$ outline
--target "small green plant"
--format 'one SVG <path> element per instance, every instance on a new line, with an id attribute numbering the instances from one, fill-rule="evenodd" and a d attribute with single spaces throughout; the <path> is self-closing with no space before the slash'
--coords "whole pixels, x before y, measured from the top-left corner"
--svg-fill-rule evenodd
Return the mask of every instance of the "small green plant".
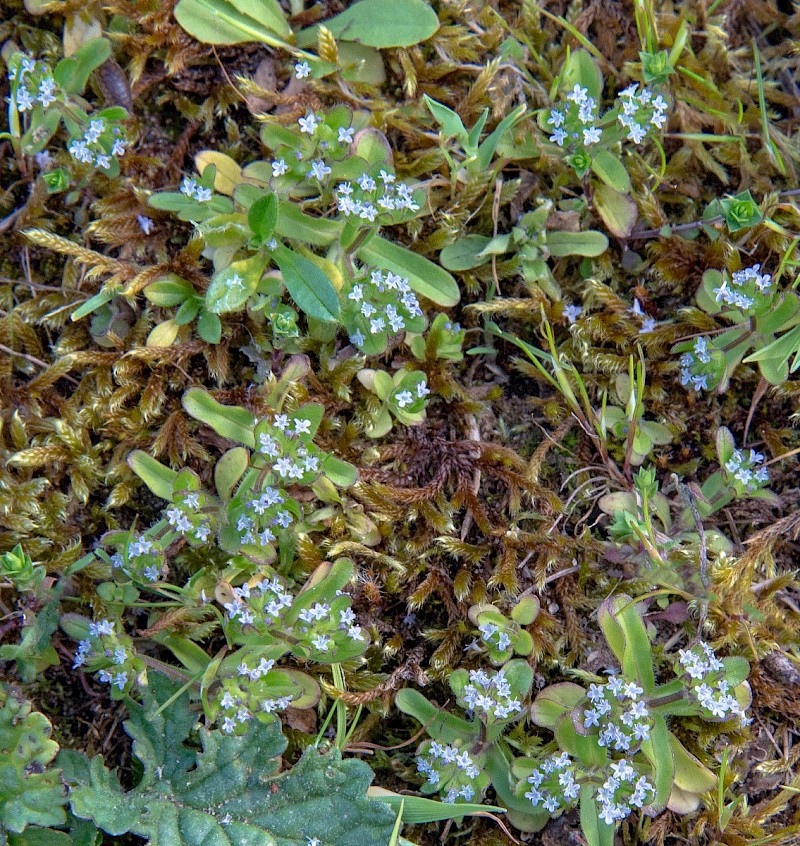
<path id="1" fill-rule="evenodd" d="M 764 221 L 764 215 L 749 189 L 734 196 L 727 196 L 721 199 L 716 199 L 707 206 L 703 214 L 703 221 L 715 219 L 721 217 L 724 221 L 730 235 L 754 227 Z M 714 240 L 720 237 L 719 231 L 710 225 L 706 225 L 703 230 Z"/>
<path id="2" fill-rule="evenodd" d="M 22 544 L 17 544 L 13 549 L 0 555 L 0 578 L 8 582 L 18 591 L 35 591 L 41 585 L 46 573 L 45 567 L 38 563 L 34 563 L 29 555 L 23 551 Z"/>
<path id="3" fill-rule="evenodd" d="M 698 502 L 698 508 L 703 517 L 715 513 L 735 499 L 750 498 L 764 499 L 775 506 L 779 501 L 774 493 L 766 489 L 769 482 L 769 472 L 765 464 L 765 456 L 753 449 L 745 450 L 736 448 L 734 439 L 730 431 L 725 427 L 719 427 L 716 437 L 716 448 L 720 469 L 712 474 L 702 485 L 703 499 Z"/>
<path id="4" fill-rule="evenodd" d="M 299 661 L 328 664 L 339 663 L 360 656 L 369 647 L 369 635 L 356 622 L 349 595 L 343 591 L 354 575 L 352 561 L 340 559 L 332 564 L 322 564 L 298 594 L 293 596 L 280 579 L 260 574 L 232 590 L 220 584 L 217 591 L 226 610 L 224 628 L 229 644 L 241 647 L 223 660 L 216 672 L 220 685 L 214 698 L 205 698 L 207 716 L 220 722 L 223 733 L 242 733 L 252 718 L 267 723 L 275 720 L 277 714 L 290 706 L 298 709 L 314 707 L 321 693 L 313 677 L 295 669 L 277 665 L 277 660 L 289 653 Z M 204 690 L 209 686 L 213 675 L 209 672 L 204 675 Z"/>
<path id="5" fill-rule="evenodd" d="M 603 233 L 592 230 L 573 232 L 546 229 L 547 223 L 553 209 L 552 201 L 541 201 L 536 209 L 523 215 L 510 233 L 491 237 L 475 234 L 466 236 L 442 249 L 440 257 L 443 266 L 449 270 L 462 271 L 474 268 L 511 253 L 516 256 L 520 271 L 529 290 L 541 289 L 551 298 L 560 299 L 563 293 L 548 264 L 548 259 L 573 255 L 588 257 L 598 257 L 608 249 L 608 239 Z"/>
<path id="6" fill-rule="evenodd" d="M 357 377 L 364 387 L 379 398 L 381 404 L 368 410 L 369 422 L 365 429 L 365 435 L 374 438 L 381 437 L 391 430 L 394 419 L 409 427 L 425 420 L 427 399 L 430 392 L 424 372 L 402 368 L 392 376 L 384 371 L 365 368 L 358 372 Z"/>
<path id="7" fill-rule="evenodd" d="M 134 742 L 134 753 L 142 766 L 142 777 L 132 791 L 125 791 L 99 756 L 91 760 L 76 751 L 63 754 L 72 812 L 81 819 L 89 819 L 110 835 L 137 834 L 154 846 L 167 842 L 176 846 L 194 846 L 202 842 L 228 843 L 234 846 L 257 843 L 291 846 L 301 843 L 334 843 L 344 846 L 371 846 L 389 843 L 395 816 L 384 803 L 367 799 L 366 791 L 373 775 L 365 762 L 342 759 L 339 750 L 310 747 L 293 768 L 280 772 L 279 760 L 287 745 L 278 723 L 252 722 L 245 734 L 199 731 L 200 746 L 189 746 L 196 719 L 179 687 L 160 674 L 153 674 L 144 705 L 126 700 L 130 716 L 124 727 Z"/>
<path id="8" fill-rule="evenodd" d="M 447 803 L 469 803 L 482 797 L 490 784 L 496 791 L 499 801 L 509 809 L 509 817 L 516 826 L 525 831 L 541 830 L 547 819 L 547 813 L 533 808 L 513 794 L 511 770 L 512 748 L 505 733 L 513 723 L 518 722 L 524 713 L 523 704 L 529 693 L 533 679 L 532 671 L 526 660 L 512 659 L 495 671 L 459 669 L 450 675 L 450 685 L 458 705 L 467 715 L 466 719 L 439 709 L 419 692 L 409 688 L 399 691 L 395 700 L 398 708 L 422 723 L 431 739 L 422 743 L 417 752 L 417 770 L 427 778 L 422 787 L 424 793 L 440 792 Z"/>
<path id="9" fill-rule="evenodd" d="M 21 833 L 29 827 L 59 826 L 66 822 L 64 807 L 66 797 L 60 771 L 50 766 L 58 751 L 58 744 L 51 739 L 51 724 L 44 715 L 31 709 L 31 705 L 20 697 L 12 687 L 3 682 L 0 686 L 0 838 L 5 843 L 8 834 Z"/>
<path id="10" fill-rule="evenodd" d="M 533 596 L 525 596 L 518 601 L 510 611 L 510 619 L 496 606 L 488 604 L 473 605 L 468 612 L 469 618 L 481 634 L 480 643 L 486 650 L 490 660 L 496 667 L 511 659 L 514 654 L 522 656 L 529 655 L 533 649 L 533 640 L 525 628 L 533 623 L 538 615 L 540 608 L 539 600 Z"/>
<path id="11" fill-rule="evenodd" d="M 62 626 L 79 641 L 72 666 L 72 670 L 85 667 L 87 672 L 95 672 L 98 681 L 110 686 L 112 698 L 119 700 L 131 691 L 140 675 L 145 669 L 145 662 L 136 652 L 131 638 L 118 630 L 122 625 L 106 619 L 95 622 L 91 622 L 72 616 L 62 619 Z"/>
<path id="12" fill-rule="evenodd" d="M 498 145 L 503 139 L 525 115 L 526 109 L 524 105 L 519 106 L 506 116 L 488 136 L 481 142 L 481 136 L 489 115 L 489 108 L 485 109 L 472 128 L 467 130 L 458 114 L 451 109 L 424 94 L 424 100 L 429 110 L 441 128 L 441 135 L 446 139 L 452 138 L 460 145 L 461 149 L 452 151 L 443 145 L 442 151 L 449 165 L 452 180 L 466 181 L 470 178 L 485 174 L 492 162 Z"/>
<path id="13" fill-rule="evenodd" d="M 566 160 L 581 180 L 592 172 L 608 187 L 622 195 L 631 190 L 630 178 L 625 167 L 613 151 L 621 142 L 630 141 L 638 145 L 666 124 L 666 111 L 669 104 L 658 91 L 634 83 L 619 93 L 612 107 L 601 116 L 599 112 L 603 90 L 603 77 L 595 62 L 587 52 L 579 49 L 571 55 L 554 84 L 554 92 L 561 90 L 561 105 L 539 115 L 540 126 L 550 132 L 549 140 L 566 154 Z"/>
<path id="14" fill-rule="evenodd" d="M 650 641 L 634 600 L 619 594 L 606 601 L 599 610 L 599 621 L 607 642 L 620 663 L 620 673 L 613 672 L 605 683 L 592 683 L 587 690 L 574 683 L 561 683 L 546 688 L 537 695 L 531 709 L 533 723 L 552 731 L 558 751 L 545 759 L 515 760 L 514 771 L 520 781 L 516 792 L 530 801 L 532 808 L 558 815 L 569 808 L 580 807 L 581 825 L 589 846 L 613 844 L 615 825 L 637 808 L 653 816 L 665 807 L 682 814 L 697 808 L 701 794 L 715 786 L 716 777 L 684 748 L 667 726 L 669 717 L 695 716 L 705 721 L 740 726 L 748 722 L 745 711 L 750 702 L 747 661 L 737 657 L 719 659 L 704 642 L 681 651 L 673 666 L 675 678 L 666 684 L 656 685 Z"/>
<path id="15" fill-rule="evenodd" d="M 308 337 L 325 343 L 334 337 L 337 325 L 343 325 L 356 346 L 369 356 L 384 351 L 389 334 L 423 331 L 425 324 L 416 295 L 424 296 L 444 306 L 458 301 L 458 288 L 450 275 L 422 257 L 377 236 L 378 228 L 407 221 L 416 215 L 424 202 L 423 192 L 397 179 L 391 163 L 391 151 L 384 136 L 367 126 L 366 116 L 338 106 L 325 115 L 309 111 L 294 127 L 266 124 L 261 131 L 263 143 L 274 152 L 270 160 L 252 162 L 243 169 L 230 158 L 211 151 L 196 156 L 201 177 L 185 177 L 180 190 L 152 195 L 150 205 L 192 222 L 215 271 L 204 297 L 189 283 L 173 274 L 150 283 L 144 293 L 155 305 L 178 308 L 174 317 L 156 327 L 158 344 L 172 343 L 181 328 L 199 315 L 198 329 L 205 341 L 219 342 L 221 315 L 247 310 L 253 316 L 263 314 L 272 331 L 271 346 L 294 352 L 300 311 L 306 316 Z M 324 256 L 312 252 L 310 247 L 327 249 Z M 287 292 L 292 303 L 281 301 Z"/>
<path id="16" fill-rule="evenodd" d="M 45 62 L 17 52 L 8 61 L 11 90 L 8 111 L 9 131 L 0 134 L 10 140 L 18 157 L 42 153 L 63 122 L 70 137 L 66 146 L 76 163 L 74 177 L 80 170 L 80 165 L 88 165 L 111 178 L 119 174 L 118 157 L 125 153 L 127 142 L 120 123 L 128 117 L 126 109 L 116 106 L 92 112 L 81 96 L 91 73 L 110 57 L 110 44 L 105 38 L 87 40 L 72 56 L 62 59 L 53 69 Z M 63 190 L 70 180 L 63 168 L 46 174 L 46 184 L 51 192 Z"/>
<path id="17" fill-rule="evenodd" d="M 698 305 L 709 314 L 718 315 L 735 326 L 712 337 L 704 336 L 676 345 L 673 351 L 681 353 L 680 383 L 696 392 L 704 390 L 726 390 L 733 373 L 741 362 L 757 362 L 763 378 L 772 385 L 781 385 L 800 364 L 800 300 L 794 291 L 778 289 L 770 274 L 762 273 L 759 264 L 729 274 L 715 270 L 706 271 L 697 294 Z M 795 356 L 790 368 L 789 358 Z"/>
<path id="18" fill-rule="evenodd" d="M 407 335 L 406 340 L 415 358 L 421 362 L 438 360 L 461 361 L 463 357 L 462 348 L 467 331 L 457 323 L 452 322 L 446 314 L 439 314 L 433 321 L 428 332 L 425 336 L 418 334 Z"/>
<path id="19" fill-rule="evenodd" d="M 225 45 L 259 41 L 292 54 L 303 61 L 298 63 L 298 78 L 309 76 L 322 77 L 338 71 L 345 79 L 375 84 L 385 80 L 385 72 L 378 48 L 409 47 L 427 39 L 435 33 L 439 25 L 436 13 L 425 0 L 398 0 L 393 16 L 387 17 L 381 0 L 358 0 L 341 13 L 325 21 L 323 26 L 312 26 L 293 32 L 284 9 L 274 0 L 265 0 L 256 6 L 246 6 L 226 0 L 180 0 L 175 9 L 175 17 L 185 30 L 200 41 Z M 290 0 L 291 16 L 302 16 L 304 6 L 301 0 Z M 307 51 L 316 41 L 319 45 L 319 57 Z"/>

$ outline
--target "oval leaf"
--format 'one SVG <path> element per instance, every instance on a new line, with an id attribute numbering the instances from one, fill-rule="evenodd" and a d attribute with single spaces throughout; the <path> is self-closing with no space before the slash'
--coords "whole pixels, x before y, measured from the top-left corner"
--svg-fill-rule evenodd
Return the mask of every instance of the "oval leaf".
<path id="1" fill-rule="evenodd" d="M 490 256 L 481 254 L 492 239 L 482 235 L 468 235 L 445 247 L 440 254 L 440 262 L 447 270 L 456 271 L 468 270 L 486 263 L 490 260 Z"/>
<path id="2" fill-rule="evenodd" d="M 184 395 L 182 402 L 185 409 L 192 417 L 208 425 L 221 436 L 241 443 L 251 448 L 255 447 L 255 438 L 254 433 L 255 417 L 248 411 L 240 407 L 232 406 L 225 406 L 219 403 L 207 392 L 198 388 L 189 389 Z"/>
<path id="3" fill-rule="evenodd" d="M 460 298 L 459 287 L 455 280 L 447 271 L 425 258 L 399 245 L 376 236 L 360 249 L 358 255 L 360 259 L 366 263 L 375 265 L 385 270 L 390 270 L 408 279 L 409 284 L 416 293 L 443 307 L 450 307 L 456 305 Z"/>
<path id="4" fill-rule="evenodd" d="M 339 316 L 340 309 L 338 296 L 333 286 L 327 277 L 317 265 L 293 252 L 283 245 L 279 245 L 273 252 L 274 257 L 283 277 L 284 283 L 290 295 L 298 307 L 308 315 L 325 322 L 336 322 Z"/>
<path id="5" fill-rule="evenodd" d="M 594 204 L 603 221 L 611 232 L 618 238 L 627 238 L 631 233 L 638 217 L 638 207 L 635 201 L 628 195 L 620 192 L 606 185 L 599 185 L 596 189 L 594 195 Z"/>
<path id="6" fill-rule="evenodd" d="M 377 48 L 408 47 L 430 38 L 439 27 L 438 15 L 425 0 L 395 0 L 391 5 L 391 14 L 387 14 L 388 9 L 385 0 L 360 0 L 338 15 L 326 21 L 324 25 L 337 38 Z M 305 32 L 298 37 L 299 44 L 311 43 Z M 310 39 L 317 39 L 314 31 Z"/>

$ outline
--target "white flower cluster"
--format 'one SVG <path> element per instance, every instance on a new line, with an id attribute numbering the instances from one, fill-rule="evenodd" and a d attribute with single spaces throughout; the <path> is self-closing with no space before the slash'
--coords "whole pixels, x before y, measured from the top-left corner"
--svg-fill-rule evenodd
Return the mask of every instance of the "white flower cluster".
<path id="1" fill-rule="evenodd" d="M 43 62 L 37 62 L 31 57 L 21 54 L 17 54 L 10 63 L 8 78 L 12 83 L 18 83 L 15 99 L 16 108 L 20 112 L 32 111 L 39 103 L 45 110 L 60 97 L 63 99 L 63 95 L 51 72 L 49 66 Z"/>
<path id="2" fill-rule="evenodd" d="M 501 652 L 507 651 L 511 645 L 511 639 L 508 633 L 498 625 L 488 622 L 478 626 L 478 629 L 481 634 L 483 641 L 489 646 Z M 495 643 L 491 642 L 495 635 L 497 636 Z"/>
<path id="3" fill-rule="evenodd" d="M 769 471 L 765 466 L 761 466 L 765 460 L 764 455 L 750 448 L 748 455 L 742 450 L 734 449 L 732 456 L 724 464 L 725 471 L 733 477 L 734 483 L 738 482 L 746 491 L 753 491 L 769 482 Z"/>
<path id="4" fill-rule="evenodd" d="M 123 155 L 126 151 L 126 141 L 121 137 L 121 129 L 102 118 L 89 120 L 89 125 L 82 138 L 73 138 L 68 145 L 68 150 L 73 157 L 83 163 L 92 164 L 104 170 L 110 170 L 114 157 Z"/>
<path id="5" fill-rule="evenodd" d="M 116 635 L 114 623 L 105 619 L 98 622 L 92 622 L 89 626 L 89 637 L 79 641 L 71 669 L 77 669 L 86 666 L 91 660 L 96 668 L 100 664 L 96 677 L 100 682 L 117 688 L 121 691 L 125 689 L 132 674 L 130 662 L 133 657 L 133 649 L 129 638 L 123 636 L 125 643 Z"/>
<path id="6" fill-rule="evenodd" d="M 463 692 L 458 699 L 459 703 L 467 710 L 473 713 L 480 719 L 488 724 L 493 722 L 510 718 L 522 711 L 522 702 L 517 698 L 512 698 L 512 692 L 511 685 L 505 677 L 504 667 L 496 671 L 487 673 L 483 670 L 470 671 L 469 675 L 470 683 L 464 686 Z"/>
<path id="7" fill-rule="evenodd" d="M 279 621 L 285 609 L 290 609 L 293 604 L 293 596 L 286 591 L 282 583 L 276 578 L 269 580 L 264 578 L 251 587 L 247 582 L 240 587 L 233 588 L 233 599 L 228 603 L 223 603 L 228 619 L 238 621 L 240 625 L 255 625 L 257 616 L 263 615 L 264 620 L 269 626 Z M 257 602 L 253 601 L 257 596 L 261 601 Z"/>
<path id="8" fill-rule="evenodd" d="M 606 120 L 598 117 L 598 103 L 589 94 L 587 88 L 575 84 L 562 109 L 552 109 L 546 123 L 554 130 L 549 140 L 561 147 L 566 146 L 584 148 L 590 148 L 602 142 Z M 667 120 L 665 114 L 668 104 L 661 95 L 655 96 L 648 87 L 637 93 L 639 84 L 635 84 L 620 92 L 617 119 L 627 133 L 626 138 L 637 144 L 642 142 L 651 127 L 661 128 Z"/>
<path id="9" fill-rule="evenodd" d="M 419 205 L 414 201 L 412 188 L 405 183 L 396 181 L 396 175 L 381 168 L 377 180 L 368 173 L 363 173 L 354 183 L 344 181 L 336 186 L 337 209 L 346 217 L 354 217 L 373 224 L 381 213 L 405 210 L 415 212 L 419 210 Z"/>
<path id="10" fill-rule="evenodd" d="M 427 382 L 423 380 L 417 383 L 414 393 L 408 389 L 403 389 L 399 390 L 395 393 L 394 398 L 399 408 L 403 409 L 412 405 L 416 400 L 423 399 L 430 394 L 430 390 L 427 386 Z"/>
<path id="11" fill-rule="evenodd" d="M 641 808 L 655 796 L 654 787 L 646 777 L 638 773 L 633 763 L 625 758 L 610 762 L 610 773 L 596 793 L 596 798 L 600 805 L 599 814 L 606 824 L 612 824 L 627 817 L 634 808 Z M 580 785 L 576 780 L 576 770 L 573 761 L 566 752 L 546 759 L 526 780 L 532 787 L 523 795 L 536 807 L 541 806 L 552 815 L 576 806 L 580 793 Z"/>
<path id="12" fill-rule="evenodd" d="M 433 740 L 427 746 L 426 751 L 418 756 L 417 771 L 427 776 L 427 783 L 434 787 L 449 787 L 443 799 L 444 802 L 453 803 L 460 798 L 468 802 L 475 798 L 475 786 L 471 783 L 480 776 L 481 771 L 476 761 L 467 750 L 460 750 L 456 745 L 446 745 Z"/>
<path id="13" fill-rule="evenodd" d="M 289 707 L 293 700 L 293 696 L 274 696 L 268 695 L 271 691 L 266 676 L 275 666 L 275 660 L 262 658 L 256 666 L 250 667 L 243 660 L 237 668 L 237 678 L 225 680 L 219 699 L 220 713 L 216 716 L 221 722 L 221 731 L 226 734 L 232 734 L 238 726 L 246 723 L 257 714 L 262 722 L 270 722 L 274 719 L 273 715 L 282 711 Z"/>
<path id="14" fill-rule="evenodd" d="M 196 179 L 187 176 L 184 178 L 180 188 L 180 192 L 189 198 L 201 202 L 209 202 L 212 198 L 212 189 L 204 187 L 198 183 Z"/>
<path id="15" fill-rule="evenodd" d="M 680 380 L 681 385 L 685 387 L 692 387 L 695 392 L 709 389 L 709 374 L 703 371 L 704 366 L 710 363 L 712 359 L 709 345 L 710 341 L 706 336 L 700 336 L 695 341 L 692 352 L 687 351 L 682 354 L 680 360 L 681 365 Z"/>
<path id="16" fill-rule="evenodd" d="M 192 539 L 200 543 L 206 543 L 211 532 L 211 528 L 209 520 L 200 514 L 201 502 L 201 494 L 197 492 L 188 492 L 183 495 L 180 503 L 172 505 L 165 512 L 166 519 L 170 527 L 178 534 L 184 537 L 190 535 Z"/>
<path id="17" fill-rule="evenodd" d="M 650 126 L 661 129 L 666 121 L 665 114 L 668 104 L 660 94 L 654 97 L 651 89 L 645 87 L 637 94 L 638 84 L 633 84 L 619 93 L 622 111 L 617 118 L 620 124 L 628 130 L 627 138 L 637 144 L 641 143 L 647 133 Z"/>
<path id="18" fill-rule="evenodd" d="M 738 717 L 743 727 L 749 723 L 746 713 L 730 690 L 730 683 L 724 678 L 725 666 L 716 656 L 713 650 L 704 642 L 691 648 L 679 650 L 679 662 L 680 670 L 676 667 L 676 673 L 684 672 L 691 680 L 690 690 L 701 706 L 709 712 L 713 718 L 724 719 L 734 716 Z"/>
<path id="19" fill-rule="evenodd" d="M 611 774 L 597 791 L 596 797 L 600 804 L 599 815 L 606 824 L 612 824 L 626 818 L 634 808 L 641 808 L 655 797 L 655 788 L 645 776 L 639 774 L 633 763 L 624 758 L 610 763 Z"/>
<path id="20" fill-rule="evenodd" d="M 112 567 L 118 568 L 130 576 L 152 582 L 156 581 L 161 577 L 164 564 L 164 555 L 157 538 L 154 540 L 142 534 L 137 534 L 132 532 L 125 551 L 116 553 L 111 556 Z"/>
<path id="21" fill-rule="evenodd" d="M 580 146 L 591 146 L 600 142 L 602 133 L 601 127 L 597 123 L 597 102 L 588 95 L 588 89 L 576 84 L 570 94 L 567 95 L 564 110 L 552 109 L 547 122 L 554 130 L 549 140 L 562 147 L 569 138 Z"/>
<path id="22" fill-rule="evenodd" d="M 246 583 L 233 589 L 231 602 L 224 603 L 227 619 L 240 625 L 253 627 L 259 634 L 280 637 L 287 633 L 313 650 L 322 661 L 334 655 L 339 647 L 346 642 L 362 644 L 365 649 L 368 641 L 362 627 L 356 625 L 356 617 L 350 606 L 350 597 L 342 592 L 331 602 L 317 602 L 295 614 L 292 610 L 297 602 L 276 576 L 271 579 L 263 578 L 253 584 Z"/>
<path id="23" fill-rule="evenodd" d="M 724 279 L 720 287 L 713 289 L 716 302 L 723 302 L 736 308 L 743 312 L 749 311 L 756 304 L 755 293 L 763 295 L 770 293 L 772 285 L 771 274 L 760 274 L 760 263 L 732 274 L 729 287 L 728 280 Z"/>
<path id="24" fill-rule="evenodd" d="M 620 752 L 627 752 L 638 747 L 641 742 L 649 738 L 653 725 L 650 713 L 645 702 L 639 699 L 643 692 L 642 688 L 634 682 L 627 682 L 612 674 L 605 685 L 591 684 L 586 694 L 592 706 L 584 710 L 583 718 L 585 729 L 595 727 L 599 730 L 598 745 Z"/>
<path id="25" fill-rule="evenodd" d="M 362 351 L 369 337 L 376 336 L 375 342 L 367 345 L 368 354 L 373 354 L 385 350 L 389 334 L 407 330 L 420 333 L 425 327 L 424 316 L 416 296 L 410 287 L 408 280 L 392 272 L 374 269 L 368 277 L 364 276 L 345 289 L 345 307 L 342 314 L 342 321 L 350 336 L 350 342 Z"/>
<path id="26" fill-rule="evenodd" d="M 526 781 L 532 786 L 524 795 L 536 808 L 540 805 L 551 814 L 555 814 L 575 805 L 579 796 L 580 786 L 575 780 L 576 771 L 570 756 L 565 752 L 557 756 L 552 756 L 545 759 L 538 768 L 533 771 Z"/>
<path id="27" fill-rule="evenodd" d="M 256 452 L 268 462 L 264 469 L 268 470 L 264 487 L 247 500 L 235 523 L 242 544 L 251 544 L 263 547 L 269 546 L 277 538 L 274 528 L 287 529 L 294 521 L 292 510 L 298 508 L 297 504 L 286 492 L 284 485 L 311 485 L 320 474 L 324 455 L 311 440 L 311 421 L 302 417 L 291 417 L 286 414 L 276 414 L 271 421 L 262 421 L 257 427 Z"/>

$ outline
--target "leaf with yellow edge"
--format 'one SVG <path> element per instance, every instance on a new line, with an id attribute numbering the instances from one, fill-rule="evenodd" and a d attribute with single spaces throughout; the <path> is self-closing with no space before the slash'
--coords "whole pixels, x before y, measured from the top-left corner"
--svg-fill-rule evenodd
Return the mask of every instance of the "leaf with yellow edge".
<path id="1" fill-rule="evenodd" d="M 674 734 L 670 732 L 668 736 L 669 743 L 675 762 L 675 774 L 674 778 L 675 786 L 685 792 L 700 794 L 715 788 L 717 781 L 716 775 L 687 750 Z"/>
<path id="2" fill-rule="evenodd" d="M 146 342 L 146 347 L 168 347 L 172 345 L 177 337 L 181 327 L 176 323 L 174 319 L 169 319 L 154 327 L 148 335 Z"/>
<path id="3" fill-rule="evenodd" d="M 602 219 L 608 228 L 616 237 L 623 238 L 629 237 L 638 218 L 638 207 L 635 201 L 627 194 L 615 190 L 607 185 L 597 185 L 593 197 L 595 206 Z"/>
<path id="4" fill-rule="evenodd" d="M 234 190 L 237 185 L 244 181 L 242 175 L 242 169 L 232 158 L 222 153 L 211 150 L 198 152 L 195 156 L 195 165 L 198 172 L 202 173 L 207 165 L 213 165 L 217 168 L 214 183 L 214 190 L 227 196 L 232 196 Z"/>

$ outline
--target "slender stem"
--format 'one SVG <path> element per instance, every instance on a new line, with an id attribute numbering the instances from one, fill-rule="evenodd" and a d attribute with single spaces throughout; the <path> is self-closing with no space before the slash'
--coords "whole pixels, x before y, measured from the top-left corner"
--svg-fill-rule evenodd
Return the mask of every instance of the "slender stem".
<path id="1" fill-rule="evenodd" d="M 649 708 L 659 707 L 672 704 L 686 699 L 685 690 L 680 690 L 673 693 L 650 699 L 647 704 Z"/>

